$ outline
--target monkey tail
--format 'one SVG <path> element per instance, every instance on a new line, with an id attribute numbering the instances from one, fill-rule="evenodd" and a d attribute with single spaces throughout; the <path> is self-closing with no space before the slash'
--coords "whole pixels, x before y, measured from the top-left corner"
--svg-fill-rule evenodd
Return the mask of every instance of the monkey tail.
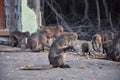
<path id="1" fill-rule="evenodd" d="M 45 67 L 40 67 L 36 68 L 36 67 L 29 68 L 25 67 L 23 68 L 19 68 L 19 70 L 46 70 L 54 68 L 52 67 L 54 66 L 50 65 Z"/>

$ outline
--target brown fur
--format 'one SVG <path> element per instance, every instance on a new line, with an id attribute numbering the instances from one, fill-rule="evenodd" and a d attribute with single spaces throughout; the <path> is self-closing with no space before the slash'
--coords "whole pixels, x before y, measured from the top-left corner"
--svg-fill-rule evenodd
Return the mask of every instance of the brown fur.
<path id="1" fill-rule="evenodd" d="M 59 35 L 61 36 L 65 36 L 69 39 L 68 40 L 69 45 L 73 45 L 72 46 L 74 45 L 76 40 L 77 40 L 78 36 L 76 32 L 63 32 Z"/>
<path id="2" fill-rule="evenodd" d="M 102 37 L 102 44 L 103 44 L 105 43 L 110 41 L 114 39 L 116 35 L 116 34 L 110 31 L 101 31 L 101 33 L 100 33 Z M 105 53 L 104 47 L 104 44 L 103 46 L 103 53 Z"/>
<path id="3" fill-rule="evenodd" d="M 92 41 L 92 46 L 95 51 L 99 51 L 100 49 L 101 47 L 102 49 L 102 38 L 100 34 L 95 34 L 94 36 L 93 34 Z"/>
<path id="4" fill-rule="evenodd" d="M 103 46 L 105 47 L 103 47 L 105 51 L 107 58 L 108 59 L 112 59 L 114 61 L 120 61 L 120 35 L 118 35 L 112 40 L 110 40 L 103 43 Z"/>
<path id="5" fill-rule="evenodd" d="M 62 36 L 69 38 L 68 39 L 67 43 L 68 41 L 68 46 L 72 48 L 70 49 L 72 50 L 68 49 L 73 52 L 74 51 L 75 51 L 77 50 L 73 48 L 75 47 L 73 47 L 78 37 L 77 33 L 73 32 L 63 32 L 57 37 Z"/>
<path id="6" fill-rule="evenodd" d="M 59 25 L 57 26 L 49 26 L 45 27 L 45 30 L 49 30 L 53 35 L 54 38 L 55 36 L 55 38 L 60 35 L 60 33 L 64 31 L 64 30 L 63 26 Z"/>
<path id="7" fill-rule="evenodd" d="M 72 48 L 68 46 L 68 43 L 70 42 L 68 42 L 71 38 L 71 40 L 75 38 L 74 37 L 72 34 L 70 38 L 69 36 L 70 35 L 60 35 L 60 36 L 56 38 L 56 41 L 55 39 L 51 46 L 49 51 L 48 58 L 50 65 L 46 67 L 36 68 L 23 68 L 19 70 L 47 70 L 48 69 L 60 67 L 61 68 L 70 68 L 70 66 L 66 64 L 64 64 L 65 62 L 65 53 L 63 53 L 70 49 Z"/>
<path id="8" fill-rule="evenodd" d="M 92 40 L 92 46 L 95 51 L 100 51 L 101 47 L 103 49 L 103 53 L 105 53 L 104 50 L 103 46 L 104 48 L 103 43 L 104 43 L 110 40 L 113 40 L 115 37 L 115 33 L 114 33 L 110 31 L 101 31 L 100 33 L 93 35 Z"/>
<path id="9" fill-rule="evenodd" d="M 90 56 L 89 45 L 89 44 L 85 42 L 81 44 L 81 48 L 84 55 L 85 57 L 87 52 L 88 53 L 89 53 Z"/>
<path id="10" fill-rule="evenodd" d="M 65 55 L 64 51 L 66 51 L 72 48 L 69 46 L 69 41 L 73 41 L 74 40 L 75 42 L 76 38 L 73 33 L 69 33 L 69 36 L 67 32 L 67 35 L 60 35 L 53 43 L 50 48 L 50 49 L 48 57 L 50 64 L 54 66 L 52 67 L 58 67 L 65 68 L 63 67 L 68 68 L 69 68 L 69 65 L 64 65 L 65 59 Z"/>
<path id="11" fill-rule="evenodd" d="M 43 51 L 44 51 L 44 45 L 46 47 L 50 47 L 49 40 L 52 35 L 52 34 L 48 32 L 50 31 L 44 31 L 46 30 L 40 31 L 39 30 L 36 32 L 31 34 L 28 39 L 27 42 L 27 47 L 31 49 L 33 51 L 40 51 L 41 46 Z"/>
<path id="12" fill-rule="evenodd" d="M 19 47 L 23 44 L 26 44 L 25 41 L 26 38 L 29 37 L 30 33 L 28 31 L 24 32 L 19 31 L 15 31 L 11 33 L 9 37 L 9 45 L 15 47 Z"/>

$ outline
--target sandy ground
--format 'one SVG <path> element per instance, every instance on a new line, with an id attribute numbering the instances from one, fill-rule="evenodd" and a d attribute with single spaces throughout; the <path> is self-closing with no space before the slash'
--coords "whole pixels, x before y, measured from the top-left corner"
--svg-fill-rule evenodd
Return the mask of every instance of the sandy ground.
<path id="1" fill-rule="evenodd" d="M 49 65 L 48 57 L 48 53 L 42 52 L 36 52 L 38 53 L 32 52 L 0 52 L 0 80 L 120 80 L 120 63 L 118 62 L 114 62 L 109 60 L 99 59 L 88 59 L 83 56 L 77 55 L 74 53 L 70 53 L 66 54 L 66 61 L 65 63 L 70 65 L 71 67 L 72 68 L 65 69 L 59 68 L 55 68 L 47 70 L 26 70 L 28 71 L 22 70 L 18 70 L 18 68 L 28 65 L 31 65 L 36 67 L 45 66 Z M 0 48 L 5 48 L 3 49 L 8 50 L 12 48 L 0 45 Z M 79 45 L 78 43 L 77 46 Z M 79 53 L 81 53 L 80 51 Z"/>

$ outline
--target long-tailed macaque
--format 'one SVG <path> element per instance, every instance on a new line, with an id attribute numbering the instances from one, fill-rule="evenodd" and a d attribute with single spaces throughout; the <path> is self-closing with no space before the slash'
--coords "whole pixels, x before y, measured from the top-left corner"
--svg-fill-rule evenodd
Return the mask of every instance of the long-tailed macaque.
<path id="1" fill-rule="evenodd" d="M 63 32 L 57 37 L 61 36 L 65 36 L 69 39 L 68 40 L 69 45 L 74 45 L 76 40 L 77 40 L 78 36 L 76 32 Z"/>
<path id="2" fill-rule="evenodd" d="M 100 51 L 100 48 L 103 48 L 103 54 L 104 52 L 103 43 L 110 40 L 113 40 L 115 36 L 115 33 L 114 33 L 110 31 L 101 31 L 100 33 L 93 35 L 92 40 L 92 46 L 95 51 Z"/>
<path id="3" fill-rule="evenodd" d="M 114 61 L 120 61 L 120 34 L 118 35 L 114 38 L 114 39 L 110 41 L 110 40 L 103 43 L 103 46 L 105 47 L 103 47 L 105 51 L 107 59 L 112 59 Z"/>
<path id="4" fill-rule="evenodd" d="M 27 48 L 31 48 L 30 49 L 35 52 L 37 51 L 41 51 L 40 50 L 41 47 L 44 52 L 44 46 L 50 48 L 49 39 L 51 38 L 52 34 L 51 32 L 44 30 L 39 31 L 41 30 L 36 31 L 38 32 L 33 33 L 28 37 L 27 44 Z"/>
<path id="5" fill-rule="evenodd" d="M 26 38 L 29 37 L 30 33 L 28 31 L 24 32 L 19 31 L 15 31 L 11 33 L 9 37 L 9 45 L 13 47 L 21 47 L 22 44 L 27 44 L 25 43 L 24 43 Z"/>
<path id="6" fill-rule="evenodd" d="M 63 26 L 61 25 L 57 25 L 59 26 L 46 26 L 45 29 L 46 30 L 52 31 L 50 32 L 53 33 L 53 37 L 55 38 L 60 35 L 60 32 L 61 34 L 64 30 Z"/>
<path id="7" fill-rule="evenodd" d="M 68 39 L 68 46 L 71 46 L 71 51 L 76 51 L 73 46 L 75 43 L 78 37 L 78 34 L 75 32 L 63 32 L 57 37 L 62 36 L 66 36 Z M 70 49 L 69 48 L 69 50 L 70 50 Z"/>
<path id="8" fill-rule="evenodd" d="M 49 39 L 52 37 L 53 37 L 57 38 L 55 37 L 58 36 L 62 31 L 63 33 L 63 26 L 59 25 L 60 26 L 50 26 L 44 27 L 46 28 L 42 31 L 39 31 L 39 30 L 36 32 L 31 34 L 29 38 L 28 39 L 28 46 L 27 44 L 28 48 L 29 48 L 33 51 L 40 51 L 41 46 L 43 51 L 44 51 L 44 46 L 49 47 L 50 47 Z"/>
<path id="9" fill-rule="evenodd" d="M 100 48 L 102 48 L 102 38 L 100 34 L 95 34 L 94 36 L 93 34 L 92 40 L 92 44 L 93 50 L 98 51 L 100 51 Z"/>
<path id="10" fill-rule="evenodd" d="M 116 35 L 116 34 L 110 31 L 103 31 L 101 32 L 102 40 L 102 44 L 107 43 L 114 39 Z M 104 46 L 103 44 L 103 53 L 105 53 Z"/>
<path id="11" fill-rule="evenodd" d="M 69 41 L 72 40 L 72 41 L 77 39 L 73 36 L 75 35 L 68 36 L 70 35 L 61 35 L 55 39 L 52 44 L 49 51 L 48 58 L 50 65 L 46 67 L 36 68 L 23 68 L 20 70 L 46 70 L 47 69 L 60 67 L 61 68 L 70 68 L 70 66 L 66 64 L 64 64 L 65 62 L 65 53 L 63 52 L 70 51 L 68 50 L 72 48 L 73 47 L 69 46 Z"/>
<path id="12" fill-rule="evenodd" d="M 64 68 L 68 68 L 71 66 L 67 65 L 64 64 L 65 60 L 65 55 L 64 51 L 66 51 L 72 48 L 73 47 L 69 46 L 69 40 L 74 40 L 72 39 L 77 40 L 73 38 L 75 37 L 72 35 L 71 36 L 67 35 L 60 35 L 53 43 L 50 48 L 48 56 L 49 61 L 52 66 L 56 68 L 57 67 Z"/>
<path id="13" fill-rule="evenodd" d="M 86 52 L 87 53 L 89 53 L 89 56 L 91 54 L 89 48 L 89 44 L 86 42 L 85 42 L 81 44 L 81 48 L 84 56 L 87 56 Z"/>

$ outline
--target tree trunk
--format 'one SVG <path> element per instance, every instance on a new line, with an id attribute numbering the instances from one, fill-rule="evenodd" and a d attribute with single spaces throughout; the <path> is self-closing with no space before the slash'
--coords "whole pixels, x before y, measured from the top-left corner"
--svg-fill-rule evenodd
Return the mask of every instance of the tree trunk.
<path id="1" fill-rule="evenodd" d="M 102 30 L 101 29 L 100 26 L 101 28 L 101 22 L 100 13 L 100 9 L 98 0 L 96 0 L 97 13 L 98 23 L 98 31 Z"/>
<path id="2" fill-rule="evenodd" d="M 36 7 L 35 11 L 36 15 L 36 19 L 38 27 L 39 30 L 40 28 L 41 24 L 40 20 L 41 21 L 40 17 L 41 18 L 40 5 L 40 0 L 34 0 L 35 2 Z"/>
<path id="3" fill-rule="evenodd" d="M 91 25 L 92 24 L 91 20 L 90 20 L 88 15 L 89 5 L 88 0 L 84 0 L 85 6 L 84 15 L 84 19 L 83 17 L 82 23 L 83 21 L 85 25 Z"/>
<path id="4" fill-rule="evenodd" d="M 67 30 L 71 32 L 74 32 L 72 30 L 67 23 L 63 18 L 56 10 L 54 7 L 52 7 L 50 3 L 46 0 L 45 1 L 51 9 L 55 14 L 57 17 L 58 15 L 59 20 L 60 18 L 63 24 L 65 28 L 66 27 Z"/>
<path id="5" fill-rule="evenodd" d="M 108 22 L 108 8 L 106 2 L 106 0 L 102 0 L 105 10 L 106 19 Z"/>
<path id="6" fill-rule="evenodd" d="M 88 14 L 89 5 L 88 0 L 84 0 L 85 2 L 85 11 L 84 9 L 85 13 L 84 11 L 85 16 L 84 14 L 85 19 L 89 19 Z"/>
<path id="7" fill-rule="evenodd" d="M 114 30 L 112 21 L 111 12 L 108 11 L 108 6 L 107 8 L 106 0 L 102 0 L 105 8 L 106 20 L 106 21 L 110 23 L 110 26 L 112 30 L 113 32 Z"/>
<path id="8" fill-rule="evenodd" d="M 112 20 L 111 13 L 109 11 L 109 21 L 112 31 L 114 31 Z"/>
<path id="9" fill-rule="evenodd" d="M 45 1 L 43 0 L 41 0 L 40 4 L 41 2 L 40 12 L 41 10 L 41 20 L 42 18 L 41 22 L 43 23 L 40 23 L 46 26 L 46 22 L 44 18 L 44 10 L 45 4 L 44 6 Z"/>

